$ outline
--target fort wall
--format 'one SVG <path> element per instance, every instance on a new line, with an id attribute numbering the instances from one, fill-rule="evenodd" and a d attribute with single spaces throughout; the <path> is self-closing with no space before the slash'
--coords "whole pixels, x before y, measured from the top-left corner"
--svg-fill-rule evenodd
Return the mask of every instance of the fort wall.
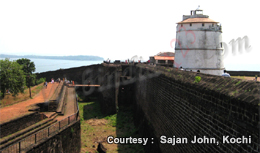
<path id="1" fill-rule="evenodd" d="M 257 75 L 259 78 L 260 76 L 260 71 L 226 71 L 232 76 L 250 76 L 255 77 Z"/>
<path id="2" fill-rule="evenodd" d="M 125 103 L 134 105 L 135 115 L 135 123 L 143 137 L 150 138 L 148 143 L 145 147 L 146 152 L 208 152 L 259 152 L 259 130 L 259 112 L 260 94 L 259 83 L 252 81 L 248 81 L 236 79 L 178 70 L 166 67 L 156 67 L 142 64 L 125 66 L 107 64 L 109 65 L 98 65 L 76 68 L 54 72 L 46 72 L 39 77 L 50 76 L 55 78 L 65 76 L 69 79 L 78 81 L 80 83 L 87 84 L 89 80 L 96 84 L 100 84 L 101 88 L 86 88 L 82 90 L 89 94 L 98 90 L 98 95 L 100 99 L 102 112 L 106 114 L 112 114 L 116 112 L 118 105 Z M 244 144 L 230 143 L 223 144 L 223 136 L 228 136 L 231 138 L 250 137 L 251 143 Z M 182 144 L 165 144 L 161 142 L 161 136 L 165 136 L 168 138 L 187 138 L 189 142 Z M 193 144 L 189 141 L 195 137 L 200 137 L 215 138 L 216 143 L 210 144 L 200 143 L 202 144 Z"/>
<path id="3" fill-rule="evenodd" d="M 40 112 L 31 112 L 27 114 L 18 118 L 12 120 L 4 123 L 0 124 L 0 133 L 1 138 L 2 138 L 9 135 L 19 131 L 36 123 L 46 118 L 48 118 L 43 114 L 38 113 Z"/>
<path id="4" fill-rule="evenodd" d="M 198 73 L 182 71 L 174 69 L 161 67 L 152 67 L 145 65 L 140 65 L 136 67 L 137 69 L 137 77 L 135 85 L 135 98 L 136 122 L 143 134 L 143 137 L 150 137 L 154 139 L 154 145 L 149 145 L 145 147 L 146 152 L 222 152 L 259 152 L 259 102 L 259 84 L 252 81 L 244 81 L 236 79 L 202 74 Z M 186 144 L 166 144 L 160 143 L 162 135 L 168 138 L 186 138 L 191 141 L 194 136 L 201 137 L 215 138 L 220 144 L 207 144 L 203 143 L 194 145 L 190 141 Z M 251 136 L 252 143 L 248 144 L 222 144 L 223 136 L 228 136 L 231 138 L 238 138 L 243 136 L 247 137 Z M 195 79 L 196 76 L 200 77 L 201 81 Z M 153 74 L 158 74 L 153 77 L 148 77 Z"/>
<path id="5" fill-rule="evenodd" d="M 75 84 L 81 84 L 100 85 L 100 87 L 76 87 L 76 90 L 80 90 L 86 97 L 94 95 L 99 97 L 101 105 L 101 109 L 104 114 L 112 114 L 116 113 L 116 108 L 117 108 L 119 87 L 120 75 L 120 70 L 121 66 L 117 64 L 116 65 L 110 64 L 99 64 L 97 65 L 86 66 L 80 67 L 67 69 L 63 69 L 55 71 L 51 71 L 40 73 L 37 74 L 37 78 L 46 78 L 47 81 L 52 79 L 51 78 L 57 79 L 58 78 L 65 78 L 68 80 L 73 80 Z"/>
<path id="6" fill-rule="evenodd" d="M 47 139 L 39 145 L 36 146 L 28 151 L 28 153 L 32 153 L 47 152 L 68 153 L 78 153 L 80 152 L 81 144 L 81 134 L 80 121 L 77 121 L 77 122 L 67 127 L 62 131 L 59 133 L 48 139 Z"/>

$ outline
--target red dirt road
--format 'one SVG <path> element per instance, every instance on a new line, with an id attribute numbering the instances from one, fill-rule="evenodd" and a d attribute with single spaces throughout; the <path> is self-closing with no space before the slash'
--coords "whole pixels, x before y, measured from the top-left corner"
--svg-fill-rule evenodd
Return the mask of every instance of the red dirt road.
<path id="1" fill-rule="evenodd" d="M 55 84 L 49 83 L 48 84 L 47 89 L 43 88 L 33 99 L 26 100 L 26 101 L 15 104 L 10 106 L 6 106 L 6 107 L 0 109 L 0 123 L 10 121 L 10 120 L 18 117 L 24 115 L 29 112 L 28 110 L 30 109 L 30 105 L 36 104 L 38 103 L 42 103 L 47 101 L 50 99 L 58 85 L 58 83 L 53 83 Z"/>

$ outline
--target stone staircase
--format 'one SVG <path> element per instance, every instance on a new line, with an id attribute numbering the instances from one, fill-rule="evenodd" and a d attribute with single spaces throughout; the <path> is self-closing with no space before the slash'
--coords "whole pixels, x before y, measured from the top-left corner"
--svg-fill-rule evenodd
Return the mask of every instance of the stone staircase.
<path id="1" fill-rule="evenodd" d="M 0 139 L 0 151 L 1 149 L 13 144 L 14 143 L 27 137 L 47 127 L 56 122 L 58 121 L 54 118 L 56 118 L 58 114 L 57 113 L 53 113 L 50 117 L 43 120 L 26 128 L 9 135 L 4 137 Z"/>
<path id="2" fill-rule="evenodd" d="M 11 131 L 0 139 L 0 151 L 1 153 L 10 152 L 10 147 L 12 148 L 16 148 L 13 150 L 23 150 L 30 146 L 31 145 L 43 140 L 47 138 L 53 134 L 52 132 L 57 130 L 62 125 L 61 123 L 57 124 L 58 116 L 60 115 L 64 115 L 67 97 L 68 91 L 68 86 L 61 82 L 57 87 L 54 92 L 49 98 L 48 102 L 40 103 L 37 104 L 31 107 L 30 111 L 31 111 L 29 115 L 34 114 L 41 114 L 43 118 L 39 121 L 39 119 L 35 120 L 35 122 L 33 123 L 28 124 L 28 127 L 24 126 L 24 128 L 21 128 Z M 21 118 L 15 120 L 22 120 L 21 124 L 27 121 L 26 120 L 25 118 L 21 117 Z M 8 126 L 6 126 L 6 131 L 8 131 Z M 14 126 L 18 126 L 16 125 L 12 124 Z M 7 150 L 4 148 L 8 148 Z"/>

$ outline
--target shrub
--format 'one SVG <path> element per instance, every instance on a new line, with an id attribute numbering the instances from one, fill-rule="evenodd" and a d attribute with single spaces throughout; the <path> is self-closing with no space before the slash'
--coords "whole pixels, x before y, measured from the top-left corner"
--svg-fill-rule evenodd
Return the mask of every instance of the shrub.
<path id="1" fill-rule="evenodd" d="M 104 118 L 108 120 L 109 120 L 109 124 L 114 127 L 116 127 L 117 123 L 117 114 L 113 114 L 115 115 L 111 115 Z"/>
<path id="2" fill-rule="evenodd" d="M 200 76 L 196 76 L 195 79 L 194 83 L 199 83 L 201 81 L 201 77 Z"/>
<path id="3" fill-rule="evenodd" d="M 36 83 L 38 85 L 46 81 L 46 78 L 41 78 L 37 80 Z"/>

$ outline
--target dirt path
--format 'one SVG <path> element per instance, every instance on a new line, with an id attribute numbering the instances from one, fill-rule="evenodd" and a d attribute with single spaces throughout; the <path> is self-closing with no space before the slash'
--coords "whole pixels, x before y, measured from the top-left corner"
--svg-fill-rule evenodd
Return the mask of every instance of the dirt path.
<path id="1" fill-rule="evenodd" d="M 28 109 L 30 109 L 30 105 L 45 102 L 49 100 L 47 99 L 50 99 L 58 85 L 58 83 L 53 83 L 55 84 L 49 83 L 48 84 L 47 88 L 48 89 L 44 88 L 32 99 L 27 100 L 23 102 L 18 103 L 10 106 L 6 106 L 6 107 L 0 109 L 0 123 L 5 122 L 18 117 L 25 114 L 29 112 Z"/>
<path id="2" fill-rule="evenodd" d="M 255 82 L 255 77 L 243 76 L 231 76 L 231 77 L 240 79 L 245 80 L 252 80 L 250 81 L 254 80 Z M 257 77 L 257 81 L 260 82 L 260 77 Z"/>
<path id="3" fill-rule="evenodd" d="M 255 77 L 245 77 L 246 80 L 255 80 Z M 260 77 L 259 78 L 258 76 L 257 81 L 260 81 Z"/>

